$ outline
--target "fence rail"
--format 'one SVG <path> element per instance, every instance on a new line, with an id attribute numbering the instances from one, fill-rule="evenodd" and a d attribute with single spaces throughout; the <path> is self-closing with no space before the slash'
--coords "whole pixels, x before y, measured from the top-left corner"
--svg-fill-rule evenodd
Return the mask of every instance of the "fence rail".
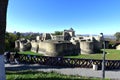
<path id="1" fill-rule="evenodd" d="M 20 54 L 19 57 L 19 62 L 22 63 L 29 64 L 33 64 L 48 65 L 52 66 L 67 67 L 73 67 L 88 68 L 92 68 L 93 63 L 94 64 L 98 65 L 98 69 L 101 69 L 102 61 L 103 60 L 91 59 L 85 59 L 71 58 L 56 57 L 41 56 L 27 55 Z M 116 69 L 120 69 L 120 60 L 105 60 L 105 67 L 107 70 Z"/>

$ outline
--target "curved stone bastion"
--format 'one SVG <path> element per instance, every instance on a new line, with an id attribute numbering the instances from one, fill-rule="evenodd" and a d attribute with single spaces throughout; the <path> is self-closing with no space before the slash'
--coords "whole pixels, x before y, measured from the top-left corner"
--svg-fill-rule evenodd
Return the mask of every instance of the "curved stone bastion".
<path id="1" fill-rule="evenodd" d="M 94 47 L 93 42 L 89 41 L 81 41 L 80 43 L 81 53 L 84 54 L 90 54 L 94 53 Z"/>
<path id="2" fill-rule="evenodd" d="M 31 51 L 37 52 L 40 53 L 44 53 L 44 55 L 53 56 L 58 56 L 71 55 L 75 55 L 80 53 L 79 46 L 77 45 L 75 45 L 68 41 L 59 41 L 53 40 L 49 40 L 47 41 L 43 41 L 35 42 L 31 42 L 32 47 Z M 38 52 L 37 50 L 38 47 Z"/>

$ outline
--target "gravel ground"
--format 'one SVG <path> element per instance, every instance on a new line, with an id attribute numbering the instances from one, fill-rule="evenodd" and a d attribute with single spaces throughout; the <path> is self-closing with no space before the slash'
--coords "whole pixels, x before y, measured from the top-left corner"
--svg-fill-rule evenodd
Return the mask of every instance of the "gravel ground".
<path id="1" fill-rule="evenodd" d="M 32 65 L 18 64 L 19 65 L 13 64 L 5 64 L 6 71 L 7 70 L 34 70 L 48 72 L 54 71 L 62 74 L 71 75 L 77 75 L 91 77 L 100 77 L 101 79 L 102 75 L 102 71 L 100 70 L 94 70 L 91 68 L 63 68 L 59 67 L 55 68 L 57 67 L 45 66 L 36 64 Z M 120 80 L 120 70 L 108 70 L 110 71 L 105 71 L 105 78 L 115 79 L 116 80 Z"/>

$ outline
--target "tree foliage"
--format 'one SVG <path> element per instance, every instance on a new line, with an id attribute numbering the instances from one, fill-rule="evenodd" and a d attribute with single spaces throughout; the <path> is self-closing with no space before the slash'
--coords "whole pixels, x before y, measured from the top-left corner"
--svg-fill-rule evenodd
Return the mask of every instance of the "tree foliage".
<path id="1" fill-rule="evenodd" d="M 5 51 L 13 51 L 15 46 L 15 42 L 17 39 L 17 35 L 14 35 L 16 34 L 6 32 L 5 37 Z"/>
<path id="2" fill-rule="evenodd" d="M 38 33 L 22 33 L 18 32 L 15 34 L 7 32 L 5 34 L 5 51 L 12 51 L 16 50 L 15 47 L 15 41 L 20 39 L 23 38 L 31 40 L 36 39 L 36 36 L 41 35 Z M 28 48 L 31 48 L 29 46 L 31 45 L 27 45 Z"/>
<path id="3" fill-rule="evenodd" d="M 17 39 L 20 39 L 22 36 L 23 35 L 19 32 L 16 33 Z"/>
<path id="4" fill-rule="evenodd" d="M 120 41 L 120 32 L 117 32 L 113 35 L 116 37 L 116 41 Z"/>
<path id="5" fill-rule="evenodd" d="M 62 35 L 63 32 L 61 31 L 56 31 L 52 34 L 55 35 Z"/>
<path id="6" fill-rule="evenodd" d="M 23 38 L 31 40 L 35 40 L 37 35 L 38 36 L 41 34 L 37 33 L 33 33 L 31 34 L 30 34 L 22 36 Z"/>

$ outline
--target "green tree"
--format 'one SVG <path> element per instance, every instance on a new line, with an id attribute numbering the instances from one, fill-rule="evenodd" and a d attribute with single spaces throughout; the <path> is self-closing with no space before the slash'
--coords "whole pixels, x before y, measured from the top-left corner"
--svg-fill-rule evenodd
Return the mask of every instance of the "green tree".
<path id="1" fill-rule="evenodd" d="M 116 41 L 120 41 L 120 32 L 117 32 L 113 35 L 116 37 Z"/>
<path id="2" fill-rule="evenodd" d="M 62 35 L 63 32 L 61 31 L 56 31 L 52 34 L 57 35 Z"/>
<path id="3" fill-rule="evenodd" d="M 8 39 L 5 39 L 5 51 L 9 51 L 10 49 L 10 44 Z"/>
<path id="4" fill-rule="evenodd" d="M 20 39 L 21 38 L 21 34 L 22 33 L 18 32 L 15 34 L 17 35 L 17 39 Z"/>
<path id="5" fill-rule="evenodd" d="M 41 35 L 38 33 L 31 33 L 33 34 L 29 34 L 25 36 L 23 36 L 23 38 L 31 40 L 36 39 L 36 35 L 37 36 Z"/>
<path id="6" fill-rule="evenodd" d="M 17 35 L 14 35 L 16 34 L 6 32 L 5 37 L 5 51 L 13 51 L 15 47 L 15 42 L 17 39 Z"/>

